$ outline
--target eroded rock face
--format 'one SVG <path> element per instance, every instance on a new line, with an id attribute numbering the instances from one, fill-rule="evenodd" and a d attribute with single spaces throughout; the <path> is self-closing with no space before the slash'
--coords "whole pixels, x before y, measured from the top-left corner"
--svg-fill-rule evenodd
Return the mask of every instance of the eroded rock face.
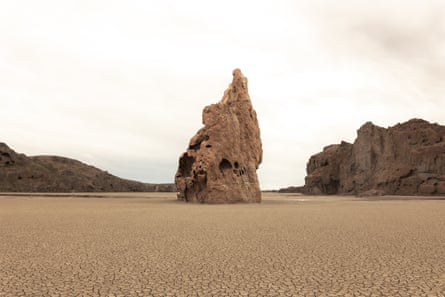
<path id="1" fill-rule="evenodd" d="M 19 158 L 23 157 L 18 154 L 13 150 L 8 147 L 5 143 L 0 143 L 0 167 L 3 167 L 13 165 L 17 162 Z"/>
<path id="2" fill-rule="evenodd" d="M 304 189 L 307 194 L 355 194 L 359 195 L 371 193 L 399 195 L 420 195 L 445 194 L 445 126 L 430 123 L 420 119 L 413 119 L 409 121 L 386 129 L 375 125 L 370 122 L 364 124 L 358 131 L 357 138 L 353 144 L 343 142 L 339 145 L 327 146 L 323 151 L 311 157 L 307 165 L 307 175 Z"/>
<path id="3" fill-rule="evenodd" d="M 224 93 L 223 97 L 219 103 L 205 107 L 203 111 L 203 126 L 190 141 L 187 151 L 181 155 L 175 179 L 179 200 L 202 203 L 261 202 L 261 193 L 256 171 L 262 160 L 262 147 L 259 128 L 256 113 L 252 106 L 248 92 L 247 79 L 238 68 L 233 73 L 233 81 Z"/>

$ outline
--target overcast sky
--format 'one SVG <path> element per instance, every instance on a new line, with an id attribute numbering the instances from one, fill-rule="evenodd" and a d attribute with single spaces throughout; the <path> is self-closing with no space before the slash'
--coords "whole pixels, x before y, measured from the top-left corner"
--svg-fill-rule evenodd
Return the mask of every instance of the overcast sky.
<path id="1" fill-rule="evenodd" d="M 185 150 L 190 139 L 201 126 L 201 113 L 204 106 L 218 102 L 231 79 L 233 68 L 240 68 L 248 78 L 250 95 L 259 120 L 264 150 L 263 162 L 258 172 L 263 190 L 304 183 L 306 161 L 328 144 L 354 140 L 358 128 L 368 120 L 385 127 L 416 117 L 445 125 L 445 2 L 441 0 L 329 1 L 306 0 L 246 1 L 239 0 L 211 1 L 128 1 L 81 1 L 15 0 L 0 2 L 0 142 L 5 142 L 17 151 L 28 155 L 53 154 L 79 159 L 121 177 L 148 182 L 172 182 L 177 166 L 178 157 Z"/>

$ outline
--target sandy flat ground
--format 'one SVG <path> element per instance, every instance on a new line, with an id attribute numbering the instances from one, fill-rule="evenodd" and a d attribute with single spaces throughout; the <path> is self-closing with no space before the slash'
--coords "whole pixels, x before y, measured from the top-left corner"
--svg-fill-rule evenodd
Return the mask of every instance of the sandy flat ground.
<path id="1" fill-rule="evenodd" d="M 366 200 L 350 197 L 309 197 L 279 194 L 264 194 L 263 203 L 247 205 L 194 205 L 177 202 L 173 194 L 117 194 L 109 193 L 89 197 L 1 196 L 0 201 L 0 296 L 445 296 L 445 200 L 412 199 Z"/>

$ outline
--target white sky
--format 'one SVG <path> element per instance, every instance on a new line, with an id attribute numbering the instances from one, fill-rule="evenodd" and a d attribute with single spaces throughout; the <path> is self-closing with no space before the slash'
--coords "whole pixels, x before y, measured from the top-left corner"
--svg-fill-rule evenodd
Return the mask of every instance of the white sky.
<path id="1" fill-rule="evenodd" d="M 17 151 L 28 155 L 55 154 L 78 159 L 122 177 L 149 182 L 172 182 L 179 155 L 185 150 L 189 140 L 201 126 L 201 113 L 204 106 L 218 102 L 231 79 L 231 71 L 239 67 L 248 78 L 251 98 L 258 115 L 262 136 L 264 154 L 263 163 L 258 171 L 263 190 L 304 183 L 306 161 L 326 145 L 346 140 L 352 142 L 359 127 L 368 120 L 385 127 L 416 117 L 445 124 L 445 83 L 445 2 L 438 0 L 409 1 L 387 0 L 362 1 L 358 0 L 254 1 L 229 0 L 223 1 L 92 1 L 30 1 L 0 1 L 0 141 L 5 142 Z"/>

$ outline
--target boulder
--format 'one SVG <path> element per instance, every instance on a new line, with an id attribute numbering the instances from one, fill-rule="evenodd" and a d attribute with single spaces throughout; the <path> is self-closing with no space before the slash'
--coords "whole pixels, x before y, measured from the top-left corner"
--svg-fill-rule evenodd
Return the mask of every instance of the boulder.
<path id="1" fill-rule="evenodd" d="M 204 108 L 202 118 L 204 126 L 191 138 L 187 150 L 180 156 L 178 168 L 175 178 L 175 182 L 178 193 L 178 200 L 201 203 L 224 203 L 247 202 L 261 202 L 261 193 L 256 171 L 262 160 L 262 146 L 256 112 L 253 108 L 248 92 L 247 78 L 243 76 L 239 69 L 234 69 L 233 74 L 233 79 L 219 103 L 213 104 Z"/>
<path id="2" fill-rule="evenodd" d="M 445 167 L 445 126 L 430 123 L 420 119 L 412 119 L 410 121 L 387 128 L 378 127 L 370 122 L 365 123 L 357 132 L 357 137 L 353 144 L 343 142 L 339 145 L 332 145 L 325 148 L 322 152 L 312 156 L 307 165 L 307 175 L 305 179 L 304 192 L 310 194 L 351 194 L 374 193 L 393 195 L 427 195 L 444 193 Z"/>

